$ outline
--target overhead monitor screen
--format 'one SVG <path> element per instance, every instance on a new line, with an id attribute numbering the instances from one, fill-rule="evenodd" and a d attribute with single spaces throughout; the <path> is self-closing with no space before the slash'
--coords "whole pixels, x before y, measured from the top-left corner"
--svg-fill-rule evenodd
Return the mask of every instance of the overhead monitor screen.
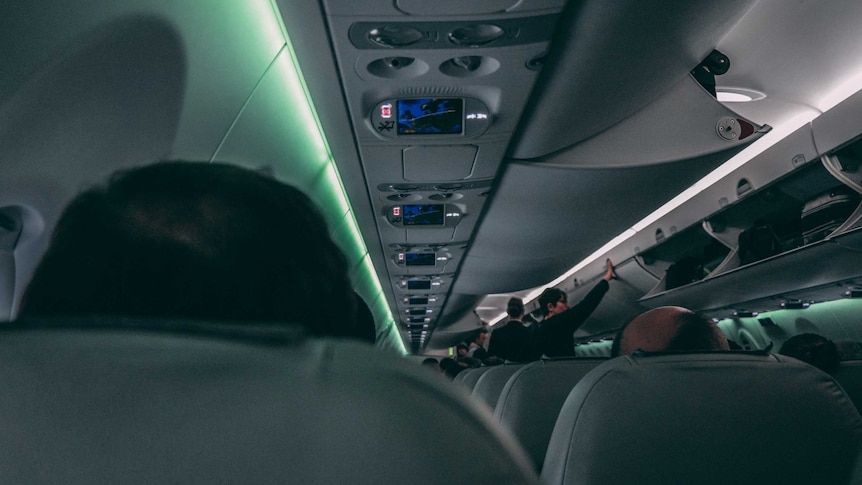
<path id="1" fill-rule="evenodd" d="M 429 297 L 409 297 L 408 302 L 408 304 L 413 305 L 424 305 L 428 304 L 429 299 L 427 298 Z"/>
<path id="2" fill-rule="evenodd" d="M 405 253 L 405 262 L 406 266 L 434 266 L 436 263 L 436 253 Z"/>
<path id="3" fill-rule="evenodd" d="M 464 100 L 460 98 L 420 98 L 418 99 L 401 99 L 397 101 L 398 135 L 445 134 L 462 134 L 464 127 Z"/>
<path id="4" fill-rule="evenodd" d="M 412 316 L 414 316 L 425 315 L 427 312 L 425 308 L 419 308 L 415 309 L 409 309 L 408 314 Z"/>
<path id="5" fill-rule="evenodd" d="M 431 280 L 407 280 L 407 290 L 429 290 L 431 287 Z"/>
<path id="6" fill-rule="evenodd" d="M 443 225 L 445 221 L 444 204 L 415 204 L 413 205 L 403 205 L 403 225 Z"/>

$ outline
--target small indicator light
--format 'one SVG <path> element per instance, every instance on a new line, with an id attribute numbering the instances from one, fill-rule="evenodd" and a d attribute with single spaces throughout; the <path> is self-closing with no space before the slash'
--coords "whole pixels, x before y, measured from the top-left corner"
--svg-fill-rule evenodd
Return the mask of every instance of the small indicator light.
<path id="1" fill-rule="evenodd" d="M 380 114 L 381 118 L 388 119 L 392 117 L 392 105 L 391 103 L 387 103 L 380 106 Z"/>

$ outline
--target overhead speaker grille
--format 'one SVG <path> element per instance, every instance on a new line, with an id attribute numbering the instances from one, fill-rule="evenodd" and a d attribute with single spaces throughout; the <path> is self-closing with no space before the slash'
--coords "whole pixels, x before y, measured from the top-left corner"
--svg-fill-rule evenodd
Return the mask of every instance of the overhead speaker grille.
<path id="1" fill-rule="evenodd" d="M 453 96 L 460 95 L 463 90 L 459 87 L 455 86 L 449 87 L 431 87 L 428 86 L 424 87 L 405 87 L 400 90 L 400 94 L 404 96 Z"/>

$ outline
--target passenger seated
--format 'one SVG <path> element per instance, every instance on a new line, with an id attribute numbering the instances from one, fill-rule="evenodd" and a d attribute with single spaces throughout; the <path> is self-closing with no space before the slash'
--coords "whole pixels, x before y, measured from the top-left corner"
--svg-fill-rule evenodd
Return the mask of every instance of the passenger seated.
<path id="1" fill-rule="evenodd" d="M 26 292 L 19 322 L 4 326 L 0 346 L 0 385 L 7 394 L 0 402 L 3 448 L 16 451 L 0 459 L 4 480 L 14 483 L 398 483 L 408 474 L 421 483 L 444 482 L 439 477 L 459 476 L 469 482 L 534 483 L 527 459 L 462 393 L 389 355 L 359 343 L 323 338 L 312 339 L 291 330 L 295 323 L 320 336 L 367 336 L 369 327 L 355 328 L 355 298 L 349 283 L 345 259 L 334 244 L 319 212 L 302 192 L 260 174 L 230 165 L 172 162 L 121 172 L 104 185 L 80 194 L 61 216 L 49 247 Z M 442 446 L 456 434 L 473 443 L 470 457 Z M 404 468 L 379 466 L 381 456 Z"/>
<path id="2" fill-rule="evenodd" d="M 484 346 L 486 340 L 488 335 L 488 330 L 483 328 L 470 339 L 469 338 L 468 349 L 465 357 L 475 358 L 481 361 L 490 356 Z"/>
<path id="3" fill-rule="evenodd" d="M 840 357 L 836 345 L 830 340 L 822 336 L 811 333 L 804 333 L 792 337 L 785 342 L 778 353 L 792 357 L 807 363 L 828 373 L 832 373 L 838 368 L 840 361 Z"/>
<path id="4" fill-rule="evenodd" d="M 190 162 L 164 162 L 116 173 L 107 183 L 78 195 L 61 215 L 48 248 L 27 289 L 21 305 L 20 317 L 115 315 L 142 317 L 196 319 L 236 322 L 272 322 L 301 324 L 313 335 L 369 337 L 367 322 L 356 322 L 356 299 L 349 283 L 346 259 L 332 240 L 322 214 L 305 194 L 294 188 L 262 174 L 229 164 Z"/>
<path id="5" fill-rule="evenodd" d="M 727 340 L 721 331 L 712 321 L 685 308 L 669 306 L 656 308 L 643 313 L 632 320 L 621 329 L 614 340 L 610 356 L 630 355 L 639 350 L 647 352 L 682 351 L 707 351 L 730 350 Z"/>

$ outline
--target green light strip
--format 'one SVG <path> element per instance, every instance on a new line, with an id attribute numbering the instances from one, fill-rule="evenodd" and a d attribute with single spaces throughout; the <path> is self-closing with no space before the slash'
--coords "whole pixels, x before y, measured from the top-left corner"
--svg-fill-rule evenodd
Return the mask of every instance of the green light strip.
<path id="1" fill-rule="evenodd" d="M 315 159 L 326 162 L 324 184 L 330 188 L 338 213 L 332 219 L 348 225 L 350 237 L 349 241 L 359 251 L 349 251 L 362 255 L 361 264 L 356 265 L 354 278 L 363 280 L 372 286 L 372 293 L 361 295 L 372 308 L 378 325 L 377 334 L 383 337 L 377 341 L 377 347 L 392 348 L 403 354 L 406 350 L 400 337 L 395 329 L 395 320 L 388 305 L 374 305 L 381 297 L 385 303 L 385 296 L 359 228 L 320 121 L 313 104 L 310 94 L 288 34 L 275 0 L 270 0 L 270 5 L 284 37 L 285 44 L 291 64 L 282 63 L 287 79 L 296 80 L 286 87 L 299 105 L 303 99 L 308 110 L 297 110 L 298 114 L 307 118 L 305 126 L 309 127 L 308 136 L 318 152 Z M 323 209 L 331 212 L 333 208 L 325 207 Z"/>

